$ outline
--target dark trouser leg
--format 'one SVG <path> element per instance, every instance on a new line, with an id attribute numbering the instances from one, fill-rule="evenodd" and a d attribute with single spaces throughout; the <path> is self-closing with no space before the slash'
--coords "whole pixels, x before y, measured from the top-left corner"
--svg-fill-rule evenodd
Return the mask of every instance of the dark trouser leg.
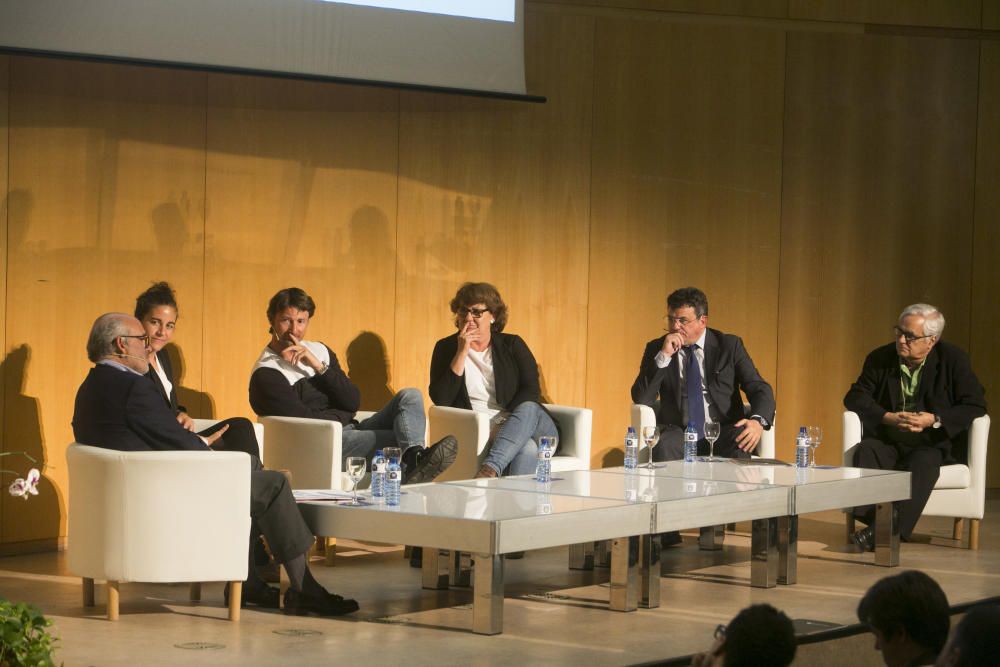
<path id="1" fill-rule="evenodd" d="M 229 426 L 228 430 L 213 444 L 212 449 L 218 451 L 240 451 L 248 453 L 253 459 L 260 460 L 260 450 L 252 422 L 244 418 L 232 418 L 223 420 L 209 428 L 197 433 L 202 436 L 208 436 L 216 432 L 225 426 Z M 258 469 L 255 464 L 254 469 Z"/>
<path id="2" fill-rule="evenodd" d="M 909 500 L 899 502 L 899 531 L 901 539 L 908 540 L 919 518 L 938 479 L 943 456 L 939 449 L 931 447 L 918 447 L 907 450 L 903 449 L 903 459 L 900 463 L 900 468 L 911 472 L 911 496 Z"/>
<path id="3" fill-rule="evenodd" d="M 899 462 L 899 452 L 896 446 L 873 437 L 867 437 L 862 439 L 855 451 L 853 463 L 855 467 L 871 469 L 894 470 Z M 854 512 L 855 517 L 868 525 L 872 525 L 874 521 L 875 509 L 873 505 L 855 507 Z"/>
<path id="4" fill-rule="evenodd" d="M 313 543 L 313 537 L 300 514 L 285 476 L 279 472 L 262 470 L 251 472 L 251 514 L 255 523 L 266 538 L 275 560 L 280 563 L 284 563 L 305 553 Z"/>
<path id="5" fill-rule="evenodd" d="M 659 443 L 654 447 L 653 456 L 653 460 L 657 462 L 680 460 L 684 459 L 683 445 L 684 447 L 683 429 L 672 425 L 665 425 L 661 427 L 661 433 Z M 640 457 L 641 461 L 645 462 L 646 459 Z"/>
<path id="6" fill-rule="evenodd" d="M 721 429 L 720 438 L 715 442 L 714 452 L 716 456 L 745 459 L 750 458 L 750 454 L 740 449 L 736 443 L 736 438 L 743 432 L 743 427 L 737 428 L 730 424 L 723 424 Z M 706 439 L 699 442 L 699 454 L 708 455 L 709 445 Z"/>
<path id="7" fill-rule="evenodd" d="M 659 443 L 654 450 L 654 461 L 660 462 L 665 461 L 682 460 L 684 456 L 684 429 L 673 425 L 662 426 Z M 715 445 L 714 452 L 716 456 L 735 458 L 749 458 L 749 454 L 739 449 L 736 444 L 736 438 L 743 430 L 724 423 L 720 436 Z M 709 455 L 709 444 L 707 440 L 701 439 L 698 444 L 698 455 L 703 456 Z"/>

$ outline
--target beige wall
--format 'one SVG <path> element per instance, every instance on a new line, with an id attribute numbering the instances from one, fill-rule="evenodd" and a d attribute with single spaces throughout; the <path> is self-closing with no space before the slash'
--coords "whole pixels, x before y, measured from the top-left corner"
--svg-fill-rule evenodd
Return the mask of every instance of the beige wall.
<path id="1" fill-rule="evenodd" d="M 151 280 L 168 279 L 177 288 L 182 313 L 175 343 L 183 361 L 181 402 L 202 416 L 248 415 L 247 372 L 266 339 L 265 302 L 275 290 L 295 283 L 319 302 L 311 337 L 327 341 L 348 366 L 370 408 L 404 385 L 425 389 L 433 341 L 451 332 L 446 302 L 464 279 L 496 282 L 511 308 L 509 330 L 525 337 L 540 362 L 547 399 L 595 410 L 594 465 L 618 463 L 631 383 L 644 342 L 660 334 L 666 293 L 692 283 L 709 292 L 712 325 L 741 334 L 778 398 L 778 454 L 788 457 L 797 425 L 819 422 L 828 433 L 820 461 L 838 462 L 840 400 L 868 350 L 886 341 L 895 314 L 910 301 L 929 300 L 948 314 L 947 338 L 969 349 L 991 398 L 1000 387 L 1000 354 L 990 336 L 1000 325 L 994 296 L 1000 288 L 1000 189 L 1000 4 L 995 0 L 881 3 L 873 1 L 685 0 L 528 0 L 526 39 L 529 91 L 549 97 L 540 105 L 255 77 L 0 55 L 0 222 L 4 246 L 0 261 L 3 362 L 3 451 L 25 451 L 49 463 L 41 495 L 27 504 L 0 493 L 0 543 L 9 549 L 51 546 L 65 531 L 66 447 L 76 388 L 88 369 L 83 342 L 94 316 L 108 310 L 131 310 L 133 299 Z M 993 458 L 990 483 L 1000 484 L 1000 460 Z M 4 457 L 4 468 L 26 468 L 23 459 Z"/>

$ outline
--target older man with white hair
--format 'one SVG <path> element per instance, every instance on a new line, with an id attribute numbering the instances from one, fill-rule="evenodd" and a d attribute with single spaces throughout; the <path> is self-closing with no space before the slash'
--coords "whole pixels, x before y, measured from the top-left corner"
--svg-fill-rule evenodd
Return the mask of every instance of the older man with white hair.
<path id="1" fill-rule="evenodd" d="M 938 309 L 928 304 L 913 304 L 903 309 L 894 328 L 895 342 L 877 348 L 867 356 L 860 375 L 844 398 L 844 407 L 859 414 L 865 434 L 856 451 L 854 464 L 860 468 L 905 470 L 911 472 L 911 498 L 898 503 L 900 537 L 905 540 L 909 538 L 938 479 L 940 466 L 963 456 L 968 430 L 973 420 L 986 413 L 984 390 L 973 371 L 967 354 L 956 346 L 941 340 L 946 320 Z M 874 550 L 872 523 L 874 508 L 856 508 L 855 515 L 868 526 L 853 535 L 853 541 L 862 550 Z"/>

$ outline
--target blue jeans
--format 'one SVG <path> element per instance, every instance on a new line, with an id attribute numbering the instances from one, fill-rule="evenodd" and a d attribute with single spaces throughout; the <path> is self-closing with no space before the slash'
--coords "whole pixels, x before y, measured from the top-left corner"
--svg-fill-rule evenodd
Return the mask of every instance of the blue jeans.
<path id="1" fill-rule="evenodd" d="M 344 425 L 342 437 L 342 456 L 345 461 L 348 456 L 364 456 L 370 463 L 375 451 L 387 447 L 398 447 L 403 451 L 415 446 L 423 447 L 426 429 L 426 421 L 421 393 L 416 388 L 404 388 L 398 392 L 383 408 L 373 415 L 357 424 Z"/>
<path id="2" fill-rule="evenodd" d="M 537 440 L 544 436 L 557 436 L 556 425 L 538 402 L 524 402 L 517 406 L 499 430 L 490 448 L 484 463 L 494 469 L 500 475 L 506 470 L 507 474 L 516 475 L 534 473 L 537 465 Z"/>

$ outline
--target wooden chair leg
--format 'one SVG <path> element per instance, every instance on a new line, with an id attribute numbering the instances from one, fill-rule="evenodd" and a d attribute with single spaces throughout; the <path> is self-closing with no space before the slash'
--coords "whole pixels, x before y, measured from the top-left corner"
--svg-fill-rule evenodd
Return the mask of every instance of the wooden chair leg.
<path id="1" fill-rule="evenodd" d="M 107 612 L 109 621 L 117 621 L 119 617 L 119 604 L 120 582 L 108 580 L 107 583 Z"/>
<path id="2" fill-rule="evenodd" d="M 325 560 L 324 564 L 331 567 L 335 565 L 336 555 L 336 546 L 337 542 L 336 538 L 328 537 L 322 538 L 325 543 Z"/>
<path id="3" fill-rule="evenodd" d="M 969 550 L 979 550 L 979 537 L 980 519 L 970 519 L 969 538 Z"/>
<path id="4" fill-rule="evenodd" d="M 953 525 L 953 539 L 958 541 L 962 541 L 964 520 L 961 518 L 955 518 Z"/>
<path id="5" fill-rule="evenodd" d="M 93 607 L 95 603 L 95 584 L 93 578 L 82 578 L 83 607 Z"/>
<path id="6" fill-rule="evenodd" d="M 201 582 L 192 582 L 190 585 L 190 601 L 201 601 Z"/>
<path id="7" fill-rule="evenodd" d="M 241 581 L 231 581 L 230 586 L 229 611 L 229 620 L 235 622 L 240 620 L 240 606 L 243 582 Z"/>

